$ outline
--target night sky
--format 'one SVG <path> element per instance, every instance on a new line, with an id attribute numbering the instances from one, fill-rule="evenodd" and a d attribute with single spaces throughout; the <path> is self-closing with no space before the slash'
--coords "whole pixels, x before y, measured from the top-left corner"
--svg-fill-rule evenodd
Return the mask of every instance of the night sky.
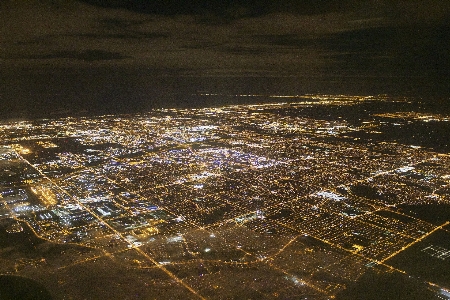
<path id="1" fill-rule="evenodd" d="M 298 0 L 270 1 L 194 0 L 190 1 L 98 0 L 1 0 L 0 8 L 0 118 L 47 116 L 80 112 L 130 112 L 165 106 L 180 106 L 198 105 L 196 98 L 183 96 L 203 91 L 228 94 L 245 93 L 272 94 L 326 93 L 365 94 L 417 94 L 430 99 L 448 99 L 450 76 L 450 2 L 441 0 Z M 201 102 L 201 106 L 215 103 Z"/>

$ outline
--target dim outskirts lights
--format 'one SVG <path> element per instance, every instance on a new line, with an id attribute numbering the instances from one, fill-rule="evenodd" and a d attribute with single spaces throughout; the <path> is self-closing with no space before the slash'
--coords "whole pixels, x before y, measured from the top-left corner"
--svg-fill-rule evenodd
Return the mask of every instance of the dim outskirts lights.
<path id="1" fill-rule="evenodd" d="M 195 96 L 213 96 L 236 97 L 257 97 L 280 98 L 295 98 L 304 99 L 327 100 L 325 101 L 334 100 L 345 100 L 343 99 L 352 100 L 360 100 L 358 101 L 381 99 L 385 99 L 388 97 L 385 95 L 378 95 L 374 96 L 372 95 L 364 96 L 360 96 L 340 94 L 336 95 L 320 94 L 298 94 L 294 95 L 272 94 L 250 94 L 252 93 L 244 94 L 246 93 L 239 94 L 227 94 L 217 93 L 201 92 L 192 95 Z M 405 101 L 407 98 L 404 98 Z"/>

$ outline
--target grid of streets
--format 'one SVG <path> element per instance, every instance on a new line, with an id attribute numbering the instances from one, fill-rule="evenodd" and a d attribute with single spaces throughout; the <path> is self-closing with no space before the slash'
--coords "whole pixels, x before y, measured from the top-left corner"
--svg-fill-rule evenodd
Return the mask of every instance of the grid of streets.
<path id="1" fill-rule="evenodd" d="M 449 232 L 448 221 L 435 224 L 401 210 L 398 205 L 449 204 L 450 174 L 450 155 L 436 152 L 426 148 L 389 141 L 362 141 L 357 135 L 361 132 L 378 135 L 382 125 L 391 122 L 448 122 L 447 116 L 394 112 L 373 114 L 356 124 L 343 117 L 332 119 L 297 115 L 295 111 L 307 108 L 357 106 L 367 102 L 408 101 L 383 97 L 309 95 L 295 98 L 296 102 L 195 109 L 162 109 L 134 115 L 86 117 L 0 123 L 0 220 L 16 220 L 7 227 L 11 236 L 28 226 L 36 236 L 53 243 L 77 245 L 95 250 L 95 255 L 74 252 L 70 260 L 49 267 L 58 270 L 103 259 L 125 260 L 129 268 L 158 270 L 187 298 L 229 298 L 241 295 L 257 298 L 294 298 L 306 295 L 313 299 L 327 299 L 333 297 L 372 268 L 385 272 L 407 272 L 400 267 L 389 264 L 392 258 L 437 232 Z M 44 261 L 18 259 L 0 267 L 3 273 L 20 273 L 31 265 L 39 269 Z M 424 245 L 423 254 L 445 260 L 449 250 L 440 246 Z M 443 290 L 450 287 L 429 282 L 430 286 Z"/>

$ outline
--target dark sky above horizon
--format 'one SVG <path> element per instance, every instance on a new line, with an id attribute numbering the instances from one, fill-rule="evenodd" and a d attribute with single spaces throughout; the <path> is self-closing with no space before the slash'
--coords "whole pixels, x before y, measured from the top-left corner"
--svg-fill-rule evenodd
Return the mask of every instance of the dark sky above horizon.
<path id="1" fill-rule="evenodd" d="M 89 103 L 99 106 L 134 106 L 138 109 L 153 106 L 145 103 L 161 97 L 204 90 L 223 93 L 304 93 L 315 92 L 338 93 L 403 93 L 418 92 L 445 97 L 449 96 L 450 61 L 450 2 L 438 0 L 286 0 L 282 1 L 196 0 L 189 1 L 99 0 L 2 0 L 0 4 L 0 94 L 2 113 L 27 109 L 45 112 L 48 108 L 89 110 Z M 76 103 L 75 108 L 67 103 Z"/>

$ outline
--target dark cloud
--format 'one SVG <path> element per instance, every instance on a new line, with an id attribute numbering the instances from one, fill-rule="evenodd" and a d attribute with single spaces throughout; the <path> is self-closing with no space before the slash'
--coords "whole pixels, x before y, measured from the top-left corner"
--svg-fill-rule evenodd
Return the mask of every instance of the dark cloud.
<path id="1" fill-rule="evenodd" d="M 105 18 L 100 20 L 100 22 L 106 29 L 113 30 L 119 28 L 121 29 L 135 25 L 140 25 L 144 23 L 145 23 L 145 21 L 139 20 L 128 20 L 121 18 Z"/>
<path id="2" fill-rule="evenodd" d="M 220 51 L 232 54 L 241 55 L 254 55 L 269 54 L 273 53 L 273 49 L 264 48 L 252 46 L 222 46 L 221 48 L 220 46 Z"/>
<path id="3" fill-rule="evenodd" d="M 218 16 L 233 18 L 245 16 L 255 16 L 264 14 L 268 12 L 271 6 L 267 6 L 267 1 L 255 0 L 242 1 L 232 0 L 193 0 L 189 1 L 169 0 L 150 1 L 144 0 L 113 0 L 109 1 L 97 0 L 82 0 L 83 2 L 104 7 L 115 8 L 123 8 L 143 13 L 167 15 L 205 14 L 212 13 Z"/>
<path id="4" fill-rule="evenodd" d="M 371 28 L 340 33 L 324 38 L 320 42 L 325 51 L 337 59 L 337 63 L 349 70 L 357 70 L 366 69 L 367 73 L 375 71 L 379 74 L 387 74 L 399 76 L 428 76 L 432 80 L 450 79 L 450 55 L 448 51 L 450 44 L 450 26 L 420 27 L 414 26 L 412 27 L 391 27 Z"/>
<path id="5" fill-rule="evenodd" d="M 219 17 L 223 20 L 231 20 L 248 17 L 256 17 L 276 13 L 288 13 L 300 15 L 315 15 L 336 12 L 361 12 L 367 15 L 378 15 L 404 22 L 420 22 L 424 20 L 434 20 L 445 19 L 450 9 L 450 2 L 440 0 L 273 0 L 269 1 L 265 0 L 192 0 L 188 1 L 176 0 L 160 0 L 156 1 L 140 0 L 79 0 L 88 4 L 109 8 L 122 8 L 143 13 L 165 15 L 190 15 L 215 16 L 211 18 L 205 17 L 201 20 L 212 23 L 220 21 Z"/>
<path id="6" fill-rule="evenodd" d="M 169 37 L 169 35 L 160 33 L 144 32 L 131 32 L 127 33 L 89 33 L 69 34 L 65 34 L 65 36 L 70 37 L 78 37 L 97 40 L 108 39 L 121 39 L 125 40 L 132 39 L 143 39 L 150 40 Z"/>
<path id="7" fill-rule="evenodd" d="M 12 55 L 8 57 L 3 57 L 3 59 L 25 59 L 40 60 L 63 59 L 73 59 L 88 62 L 100 61 L 109 60 L 120 60 L 128 57 L 116 52 L 112 52 L 101 50 L 95 50 L 73 51 L 66 50 L 64 51 L 58 51 L 46 54 L 19 55 L 16 56 Z"/>
<path id="8" fill-rule="evenodd" d="M 299 48 L 306 48 L 311 46 L 317 43 L 317 38 L 310 38 L 306 37 L 296 34 L 278 34 L 280 35 L 274 34 L 262 35 L 255 35 L 253 36 L 259 43 L 280 46 Z"/>
<path id="9" fill-rule="evenodd" d="M 15 42 L 15 44 L 22 46 L 39 45 L 50 45 L 52 42 L 52 36 L 48 35 L 44 35 L 35 37 L 25 40 L 20 40 Z"/>
<path id="10" fill-rule="evenodd" d="M 313 37 L 306 37 L 300 34 L 262 35 L 255 35 L 254 39 L 262 45 L 273 45 L 273 47 L 279 47 L 278 51 L 285 49 L 310 49 L 317 52 L 329 65 L 329 69 L 346 75 L 350 73 L 359 75 L 412 76 L 429 76 L 435 80 L 443 80 L 450 77 L 450 55 L 448 51 L 450 47 L 450 25 L 424 25 L 416 26 L 388 26 L 368 28 L 331 33 Z"/>

